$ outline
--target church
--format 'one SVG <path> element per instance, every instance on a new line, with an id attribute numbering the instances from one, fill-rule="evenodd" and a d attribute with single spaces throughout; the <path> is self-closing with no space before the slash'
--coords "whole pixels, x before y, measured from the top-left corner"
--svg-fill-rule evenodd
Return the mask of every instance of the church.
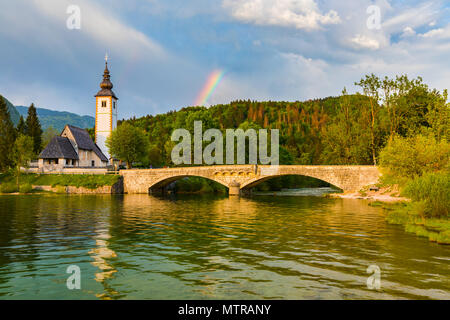
<path id="1" fill-rule="evenodd" d="M 87 130 L 67 124 L 60 135 L 54 137 L 39 155 L 38 167 L 41 172 L 56 171 L 61 171 L 65 168 L 104 168 L 111 164 L 113 160 L 106 145 L 106 140 L 114 129 L 117 127 L 117 103 L 118 99 L 112 90 L 113 85 L 110 79 L 110 73 L 108 69 L 108 60 L 106 55 L 105 60 L 105 68 L 103 76 L 103 80 L 100 84 L 100 91 L 95 95 L 96 101 L 95 134 L 95 143 L 91 138 Z"/>

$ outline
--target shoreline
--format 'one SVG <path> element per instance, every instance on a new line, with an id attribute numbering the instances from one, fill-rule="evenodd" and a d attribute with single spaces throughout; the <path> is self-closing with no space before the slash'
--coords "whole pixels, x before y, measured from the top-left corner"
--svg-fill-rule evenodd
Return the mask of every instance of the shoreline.
<path id="1" fill-rule="evenodd" d="M 362 195 L 361 193 L 357 192 L 354 192 L 350 193 L 335 193 L 329 194 L 326 196 L 331 198 L 352 199 L 365 200 L 385 202 L 389 203 L 400 202 L 409 202 L 412 200 L 411 199 L 404 197 L 395 196 L 391 194 L 382 194 L 378 193 L 372 194 L 368 194 Z"/>
<path id="2" fill-rule="evenodd" d="M 390 203 L 409 202 L 412 200 L 408 198 L 400 196 L 400 190 L 398 185 L 394 185 L 378 187 L 378 186 L 371 185 L 366 187 L 359 191 L 339 193 L 335 193 L 328 195 L 333 198 L 352 199 L 357 199 L 375 201 Z"/>

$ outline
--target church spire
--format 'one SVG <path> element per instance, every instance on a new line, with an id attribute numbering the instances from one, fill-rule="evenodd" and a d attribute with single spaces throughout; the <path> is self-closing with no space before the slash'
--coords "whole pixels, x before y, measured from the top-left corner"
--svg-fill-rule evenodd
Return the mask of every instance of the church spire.
<path id="1" fill-rule="evenodd" d="M 103 76 L 103 80 L 100 85 L 101 88 L 103 89 L 107 89 L 111 90 L 113 87 L 113 85 L 110 80 L 110 74 L 108 68 L 108 56 L 106 53 L 105 58 L 105 68 Z"/>
<path id="2" fill-rule="evenodd" d="M 100 86 L 101 90 L 98 92 L 96 96 L 111 96 L 117 99 L 114 93 L 111 89 L 113 88 L 113 84 L 110 80 L 110 73 L 108 67 L 108 56 L 106 53 L 105 58 L 105 69 L 103 75 L 103 80 L 100 84 Z"/>

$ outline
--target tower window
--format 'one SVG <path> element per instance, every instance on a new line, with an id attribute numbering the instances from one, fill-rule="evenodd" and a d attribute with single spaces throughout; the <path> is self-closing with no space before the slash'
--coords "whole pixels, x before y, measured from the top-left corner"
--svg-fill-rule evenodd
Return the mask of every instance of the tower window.
<path id="1" fill-rule="evenodd" d="M 106 105 L 106 101 L 102 101 L 102 107 L 104 107 L 105 109 Z"/>
<path id="2" fill-rule="evenodd" d="M 113 105 L 113 109 L 117 108 L 116 107 L 116 102 L 114 100 Z"/>

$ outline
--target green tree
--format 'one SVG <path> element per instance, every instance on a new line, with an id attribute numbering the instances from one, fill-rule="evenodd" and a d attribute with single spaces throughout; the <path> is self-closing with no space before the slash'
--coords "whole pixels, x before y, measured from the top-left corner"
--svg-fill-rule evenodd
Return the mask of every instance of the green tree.
<path id="1" fill-rule="evenodd" d="M 12 122 L 10 116 L 6 103 L 2 96 L 0 96 L 0 171 L 4 172 L 4 171 L 13 166 L 13 159 L 11 153 L 11 149 L 13 148 L 16 135 L 16 131 Z"/>
<path id="2" fill-rule="evenodd" d="M 148 160 L 150 165 L 152 165 L 152 167 L 158 167 L 163 165 L 164 164 L 164 160 L 161 151 L 160 153 L 160 148 L 156 145 L 151 144 L 148 149 Z"/>
<path id="3" fill-rule="evenodd" d="M 33 140 L 33 151 L 35 154 L 39 154 L 42 149 L 42 131 L 41 127 L 40 122 L 37 115 L 36 109 L 32 103 L 31 105 L 28 109 L 28 114 L 26 120 L 26 134 L 32 138 Z"/>
<path id="4" fill-rule="evenodd" d="M 17 130 L 18 134 L 26 134 L 27 129 L 26 128 L 26 124 L 22 115 L 21 114 L 18 125 L 17 126 Z"/>
<path id="5" fill-rule="evenodd" d="M 85 129 L 88 131 L 89 135 L 92 140 L 92 141 L 96 142 L 95 137 L 95 126 L 92 128 Z"/>
<path id="6" fill-rule="evenodd" d="M 42 135 L 42 149 L 45 148 L 52 139 L 53 137 L 58 136 L 60 132 L 56 129 L 51 126 L 50 126 L 46 129 L 45 129 Z"/>
<path id="7" fill-rule="evenodd" d="M 112 156 L 126 162 L 128 168 L 132 168 L 132 163 L 143 159 L 147 155 L 148 149 L 148 140 L 143 130 L 128 123 L 123 123 L 114 130 L 113 131 L 106 141 L 106 145 L 109 149 Z"/>
<path id="8" fill-rule="evenodd" d="M 379 109 L 379 102 L 380 98 L 379 93 L 381 86 L 381 82 L 379 78 L 373 74 L 367 76 L 354 84 L 361 87 L 364 95 L 368 97 L 366 107 L 367 109 L 364 116 L 367 120 L 368 128 L 369 126 L 371 140 L 370 141 L 370 146 L 373 163 L 375 165 L 377 165 L 377 147 L 376 138 L 377 122 L 378 118 L 377 116 Z"/>
<path id="9" fill-rule="evenodd" d="M 450 160 L 450 143 L 443 139 L 439 141 L 431 134 L 424 135 L 420 134 L 415 136 L 405 138 L 400 136 L 395 136 L 380 153 L 380 164 L 383 170 L 388 175 L 401 180 L 407 178 L 413 178 L 422 175 L 427 172 L 437 172 L 448 168 Z"/>
<path id="10" fill-rule="evenodd" d="M 341 165 L 364 164 L 372 164 L 370 143 L 371 139 L 370 132 L 366 130 L 366 126 L 362 119 L 359 106 L 362 104 L 355 103 L 357 100 L 348 95 L 345 87 L 339 100 L 336 116 L 330 120 L 328 124 L 322 131 L 322 142 L 324 146 L 321 156 L 322 163 Z M 365 99 L 359 99 L 363 104 Z"/>
<path id="11" fill-rule="evenodd" d="M 17 138 L 14 144 L 13 152 L 13 156 L 15 167 L 15 171 L 17 187 L 19 190 L 20 184 L 19 178 L 20 180 L 21 167 L 27 168 L 30 161 L 34 158 L 35 154 L 33 151 L 33 147 L 34 143 L 32 138 L 26 135 L 20 134 Z"/>
<path id="12" fill-rule="evenodd" d="M 447 89 L 442 95 L 436 96 L 434 98 L 428 106 L 428 110 L 426 118 L 427 121 L 430 126 L 433 133 L 438 140 L 445 139 L 450 142 L 450 103 L 447 103 L 448 95 Z"/>

